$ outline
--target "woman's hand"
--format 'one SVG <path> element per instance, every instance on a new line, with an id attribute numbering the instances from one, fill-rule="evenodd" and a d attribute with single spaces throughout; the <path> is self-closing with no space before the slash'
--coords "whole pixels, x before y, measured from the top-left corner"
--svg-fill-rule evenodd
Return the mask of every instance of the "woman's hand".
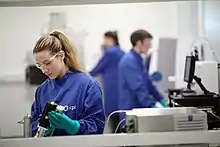
<path id="1" fill-rule="evenodd" d="M 51 112 L 50 112 L 48 116 L 50 121 L 50 124 L 52 128 L 62 129 L 66 130 L 69 134 L 73 135 L 77 133 L 78 132 L 80 128 L 80 124 L 77 120 L 73 120 L 64 114 L 62 113 L 60 113 L 53 111 Z"/>

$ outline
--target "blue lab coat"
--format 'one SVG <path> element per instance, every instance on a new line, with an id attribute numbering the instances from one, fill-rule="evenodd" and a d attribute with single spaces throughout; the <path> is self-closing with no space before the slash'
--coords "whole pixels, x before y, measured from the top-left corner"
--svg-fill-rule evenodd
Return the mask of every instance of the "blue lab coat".
<path id="1" fill-rule="evenodd" d="M 64 113 L 73 120 L 78 120 L 80 124 L 80 128 L 77 134 L 79 135 L 86 134 L 99 134 L 103 133 L 105 122 L 104 107 L 103 109 L 102 95 L 101 90 L 97 82 L 90 76 L 80 72 L 74 71 L 70 71 L 61 78 L 59 79 L 48 79 L 42 84 L 38 87 L 36 91 L 35 100 L 32 106 L 31 114 L 32 116 L 32 133 L 33 137 L 36 134 L 39 117 L 43 112 L 45 106 L 47 102 L 53 101 L 59 105 L 65 106 Z M 55 136 L 69 135 L 65 130 L 61 130 L 57 129 Z"/>
<path id="2" fill-rule="evenodd" d="M 117 110 L 118 104 L 119 95 L 118 94 L 118 65 L 121 58 L 123 57 L 124 53 L 119 47 L 120 46 L 112 45 L 114 46 L 109 46 L 103 56 L 100 60 L 96 66 L 90 73 L 93 76 L 97 76 L 95 75 L 101 74 L 103 78 L 103 82 L 104 96 L 105 97 L 104 102 L 105 109 L 106 115 L 107 116 L 112 112 L 116 110 Z"/>
<path id="3" fill-rule="evenodd" d="M 142 57 L 132 49 L 132 50 L 125 55 L 124 56 L 121 60 L 119 66 L 119 89 L 120 93 L 118 94 L 120 95 L 119 102 L 119 109 L 128 110 L 130 110 L 134 108 L 149 108 L 155 105 L 156 102 L 161 100 L 163 99 L 162 95 L 158 92 L 157 88 L 153 85 L 151 80 L 150 79 L 145 66 L 144 65 Z"/>

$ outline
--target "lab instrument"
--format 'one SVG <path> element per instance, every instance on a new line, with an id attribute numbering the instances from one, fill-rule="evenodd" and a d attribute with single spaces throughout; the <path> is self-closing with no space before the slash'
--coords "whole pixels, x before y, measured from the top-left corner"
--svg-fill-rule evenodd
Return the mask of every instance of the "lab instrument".
<path id="1" fill-rule="evenodd" d="M 186 59 L 185 66 L 184 77 L 184 81 L 187 82 L 187 89 L 190 90 L 191 90 L 191 84 L 193 80 L 194 77 L 195 65 L 196 58 L 193 56 L 187 56 Z"/>
<path id="2" fill-rule="evenodd" d="M 206 72 L 205 66 L 208 69 L 214 69 L 213 73 L 212 73 L 208 75 L 213 75 L 213 79 L 217 80 L 217 73 L 215 73 L 217 70 L 217 66 L 215 70 L 215 65 L 208 63 L 202 64 L 205 62 L 203 61 L 200 62 L 204 62 L 200 64 L 198 60 L 196 65 L 195 57 L 193 56 L 187 56 L 186 59 L 185 68 L 184 81 L 188 83 L 187 90 L 183 89 L 177 90 L 169 90 L 169 95 L 168 93 L 169 99 L 169 106 L 172 107 L 195 107 L 204 111 L 207 112 L 208 116 L 208 125 L 209 129 L 216 129 L 220 128 L 220 117 L 219 119 L 220 113 L 220 96 L 217 94 L 206 89 L 206 88 L 203 84 L 202 79 L 204 79 L 204 81 L 207 81 L 207 76 L 209 72 L 201 74 L 203 73 L 200 71 Z M 200 88 L 202 92 L 195 91 L 191 89 L 191 84 L 193 79 L 194 79 Z M 195 73 L 202 77 L 203 78 L 197 77 Z M 212 77 L 211 79 L 209 78 L 210 81 L 212 81 Z M 208 88 L 211 88 L 210 84 Z M 196 73 L 195 71 L 196 68 Z"/>
<path id="3" fill-rule="evenodd" d="M 26 115 L 22 118 L 24 119 L 18 122 L 18 123 L 23 125 L 23 137 L 24 137 L 26 138 L 31 137 L 31 116 L 28 114 Z"/>
<path id="4" fill-rule="evenodd" d="M 137 133 L 156 132 L 168 132 L 189 131 L 204 131 L 208 130 L 207 118 L 207 114 L 205 112 L 192 107 L 180 107 L 178 108 L 150 108 L 134 109 L 130 111 L 126 112 L 126 122 L 128 133 Z M 208 144 L 198 144 L 195 146 L 202 147 L 208 147 Z M 187 146 L 183 146 L 186 147 L 190 147 L 193 145 L 189 145 Z M 182 147 L 182 145 L 178 145 L 178 147 Z M 166 146 L 169 147 L 173 147 L 172 145 L 170 146 Z"/>
<path id="5" fill-rule="evenodd" d="M 48 116 L 49 112 L 56 111 L 62 113 L 62 112 L 64 109 L 64 107 L 60 106 L 53 102 L 48 102 L 45 107 L 42 115 L 39 121 L 38 130 L 36 135 L 34 136 L 37 137 L 44 137 L 45 135 L 46 129 L 47 131 L 49 127 L 50 129 L 50 124 Z M 52 135 L 55 130 L 52 130 L 51 134 L 52 132 Z"/>

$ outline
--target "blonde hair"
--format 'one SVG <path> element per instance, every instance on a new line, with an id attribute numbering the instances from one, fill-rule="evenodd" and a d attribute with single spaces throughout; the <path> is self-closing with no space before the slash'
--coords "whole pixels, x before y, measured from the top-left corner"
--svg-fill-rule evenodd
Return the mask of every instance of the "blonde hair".
<path id="1" fill-rule="evenodd" d="M 65 54 L 64 62 L 67 67 L 71 70 L 72 69 L 82 72 L 84 72 L 84 71 L 77 58 L 77 53 L 76 49 L 66 35 L 58 31 L 53 31 L 55 32 L 50 33 L 50 35 L 41 37 L 37 42 L 33 50 L 33 54 L 43 51 L 47 50 L 51 52 L 50 53 L 54 55 L 60 51 L 63 50 Z"/>

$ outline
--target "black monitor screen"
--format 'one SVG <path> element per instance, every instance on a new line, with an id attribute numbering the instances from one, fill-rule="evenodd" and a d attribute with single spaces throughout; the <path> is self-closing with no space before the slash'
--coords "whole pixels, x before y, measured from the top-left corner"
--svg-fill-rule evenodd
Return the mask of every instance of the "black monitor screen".
<path id="1" fill-rule="evenodd" d="M 190 83 L 191 83 L 194 77 L 195 67 L 195 57 L 193 56 L 187 56 L 186 58 L 185 65 L 184 80 L 185 82 Z"/>

